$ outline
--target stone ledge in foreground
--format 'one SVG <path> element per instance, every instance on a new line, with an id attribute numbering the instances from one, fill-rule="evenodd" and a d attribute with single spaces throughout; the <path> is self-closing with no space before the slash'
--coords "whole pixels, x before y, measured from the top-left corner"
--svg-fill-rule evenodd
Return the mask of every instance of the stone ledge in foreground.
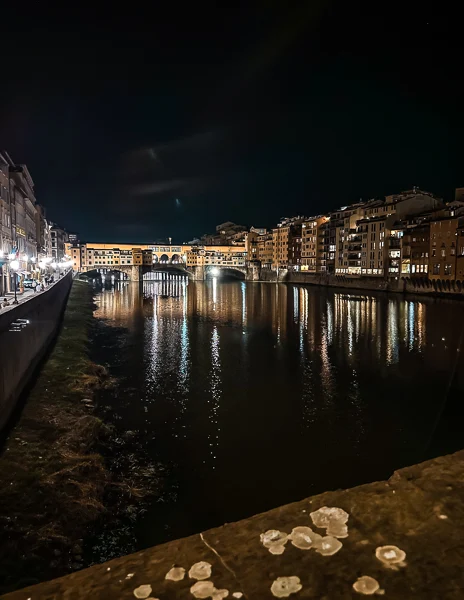
<path id="1" fill-rule="evenodd" d="M 283 576 L 299 576 L 302 586 L 301 592 L 290 595 L 291 599 L 310 598 L 325 600 L 363 598 L 351 588 L 359 576 L 368 575 L 376 579 L 384 593 L 383 598 L 407 600 L 441 599 L 464 599 L 464 450 L 457 453 L 397 471 L 388 481 L 369 484 L 343 491 L 328 492 L 187 538 L 171 542 L 63 577 L 2 596 L 9 600 L 82 600 L 134 599 L 134 589 L 147 583 L 152 586 L 151 598 L 193 600 L 189 588 L 196 582 L 187 576 L 180 582 L 166 581 L 165 574 L 175 565 L 189 569 L 195 562 L 206 561 L 212 564 L 212 580 L 216 588 L 229 590 L 228 598 L 234 598 L 233 593 L 242 592 L 243 598 L 257 600 L 273 598 L 270 588 L 275 578 Z M 332 556 L 323 556 L 312 550 L 300 550 L 288 543 L 282 555 L 272 555 L 260 542 L 260 534 L 272 528 L 290 533 L 293 527 L 304 525 L 313 527 L 309 513 L 323 506 L 341 507 L 349 514 L 348 526 L 349 534 L 340 551 Z M 406 566 L 397 570 L 385 567 L 375 556 L 375 547 L 394 544 L 406 552 Z"/>

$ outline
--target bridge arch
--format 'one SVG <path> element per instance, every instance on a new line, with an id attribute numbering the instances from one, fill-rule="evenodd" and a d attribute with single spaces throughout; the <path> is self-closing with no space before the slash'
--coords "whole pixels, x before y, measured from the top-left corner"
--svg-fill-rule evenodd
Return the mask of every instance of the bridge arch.
<path id="1" fill-rule="evenodd" d="M 123 266 L 117 268 L 111 267 L 104 267 L 94 268 L 85 272 L 85 275 L 90 278 L 97 278 L 99 277 L 107 279 L 113 276 L 117 279 L 122 280 L 127 280 L 131 279 L 132 271 L 131 267 L 127 268 Z"/>
<path id="2" fill-rule="evenodd" d="M 162 254 L 160 257 L 159 262 L 162 264 L 168 264 L 169 262 L 169 258 L 167 254 Z"/>
<path id="3" fill-rule="evenodd" d="M 182 262 L 181 257 L 177 254 L 173 254 L 171 258 L 171 263 L 173 264 L 177 264 Z"/>
<path id="4" fill-rule="evenodd" d="M 246 276 L 246 268 L 239 267 L 219 266 L 207 266 L 205 272 L 207 278 L 217 277 L 219 278 L 224 277 L 228 277 L 236 279 L 244 280 Z"/>
<path id="5" fill-rule="evenodd" d="M 190 277 L 192 275 L 188 271 L 183 264 L 165 264 L 157 263 L 149 267 L 144 265 L 142 273 L 142 279 L 145 280 L 155 279 L 162 274 L 186 275 Z"/>

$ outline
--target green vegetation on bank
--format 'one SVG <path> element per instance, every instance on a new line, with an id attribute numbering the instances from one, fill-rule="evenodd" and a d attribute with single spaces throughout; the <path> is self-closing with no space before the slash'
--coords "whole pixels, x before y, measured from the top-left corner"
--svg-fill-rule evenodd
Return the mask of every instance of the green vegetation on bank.
<path id="1" fill-rule="evenodd" d="M 75 281 L 72 287 L 61 330 L 51 354 L 45 363 L 29 395 L 21 416 L 5 442 L 0 459 L 0 593 L 63 574 L 69 570 L 80 566 L 82 551 L 82 540 L 87 526 L 96 520 L 103 510 L 103 496 L 109 477 L 103 458 L 96 450 L 96 442 L 103 432 L 104 424 L 92 414 L 91 400 L 93 394 L 106 380 L 105 369 L 91 362 L 88 355 L 88 342 L 93 312 L 92 290 L 86 282 Z"/>

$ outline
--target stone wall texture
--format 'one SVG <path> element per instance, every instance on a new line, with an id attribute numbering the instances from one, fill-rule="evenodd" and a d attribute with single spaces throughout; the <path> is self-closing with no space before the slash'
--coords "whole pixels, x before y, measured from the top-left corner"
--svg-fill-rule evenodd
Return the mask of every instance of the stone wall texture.
<path id="1" fill-rule="evenodd" d="M 0 314 L 0 430 L 4 426 L 11 414 L 21 393 L 29 380 L 39 362 L 44 355 L 58 328 L 66 303 L 72 282 L 72 273 L 70 272 L 44 291 L 32 297 L 18 305 L 9 307 Z M 15 326 L 14 323 L 19 323 L 18 319 L 23 319 L 29 322 L 23 326 Z"/>
<path id="2" fill-rule="evenodd" d="M 263 600 L 278 597 L 325 600 L 348 600 L 364 597 L 353 585 L 393 600 L 462 600 L 464 585 L 464 450 L 458 453 L 399 470 L 387 481 L 373 483 L 346 490 L 331 491 L 190 537 L 174 541 L 54 580 L 5 595 L 5 600 L 96 600 L 146 598 L 163 600 L 203 598 Z M 332 517 L 316 518 L 311 514 L 325 507 L 332 509 Z M 276 473 L 275 485 L 285 485 L 285 473 Z M 194 576 L 203 573 L 205 584 L 199 585 Z M 267 533 L 268 544 L 263 543 L 262 534 Z M 220 493 L 212 489 L 220 503 Z M 165 577 L 170 570 L 174 580 Z M 278 537 L 279 544 L 271 542 Z"/>
<path id="3" fill-rule="evenodd" d="M 382 278 L 370 277 L 349 277 L 341 275 L 331 275 L 313 274 L 302 272 L 289 272 L 286 278 L 286 282 L 321 286 L 373 291 L 381 291 L 399 293 L 407 293 L 423 295 L 460 298 L 464 298 L 464 282 L 459 281 L 441 280 L 415 279 L 405 278 L 386 280 Z"/>

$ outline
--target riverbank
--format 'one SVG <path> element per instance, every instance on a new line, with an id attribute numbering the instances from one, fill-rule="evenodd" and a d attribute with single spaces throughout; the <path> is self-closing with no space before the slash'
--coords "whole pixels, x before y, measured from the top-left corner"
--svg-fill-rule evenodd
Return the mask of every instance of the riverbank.
<path id="1" fill-rule="evenodd" d="M 367 292 L 378 291 L 392 293 L 420 295 L 424 296 L 457 299 L 464 299 L 464 282 L 445 280 L 430 280 L 426 278 L 411 279 L 411 278 L 387 279 L 376 277 L 350 277 L 342 275 L 333 275 L 313 274 L 305 272 L 289 272 L 282 270 L 279 274 L 278 280 L 281 282 L 312 285 L 322 287 L 350 289 Z M 260 280 L 268 282 L 277 281 L 277 274 L 273 271 L 262 271 Z"/>
<path id="2" fill-rule="evenodd" d="M 464 579 L 462 568 L 464 508 L 464 451 L 396 471 L 387 481 L 377 482 L 346 490 L 327 492 L 193 536 L 156 547 L 6 596 L 4 600 L 25 600 L 29 598 L 55 598 L 94 599 L 148 597 L 185 599 L 192 598 L 191 587 L 195 584 L 195 597 L 202 598 L 201 586 L 221 591 L 212 597 L 255 599 L 279 597 L 345 599 L 362 598 L 364 594 L 384 594 L 385 598 L 403 600 L 457 600 L 463 597 Z M 207 579 L 211 582 L 195 583 L 193 572 L 187 573 L 195 563 L 201 563 L 206 573 L 197 579 Z M 323 507 L 336 507 L 331 515 L 312 514 Z M 279 535 L 273 537 L 263 538 L 265 531 Z M 287 538 L 293 529 L 292 539 Z M 279 536 L 280 545 L 274 541 Z M 321 540 L 328 533 L 332 535 Z"/>
<path id="3" fill-rule="evenodd" d="M 91 413 L 92 398 L 96 390 L 106 383 L 106 373 L 104 368 L 91 362 L 88 356 L 88 339 L 93 316 L 93 292 L 86 282 L 75 281 L 72 286 L 61 329 L 52 352 L 43 366 L 28 396 L 20 418 L 5 441 L 0 461 L 0 588 L 3 592 L 65 573 L 82 565 L 82 539 L 86 528 L 104 509 L 102 501 L 109 474 L 102 458 L 95 450 L 96 442 L 104 433 L 104 424 Z"/>

